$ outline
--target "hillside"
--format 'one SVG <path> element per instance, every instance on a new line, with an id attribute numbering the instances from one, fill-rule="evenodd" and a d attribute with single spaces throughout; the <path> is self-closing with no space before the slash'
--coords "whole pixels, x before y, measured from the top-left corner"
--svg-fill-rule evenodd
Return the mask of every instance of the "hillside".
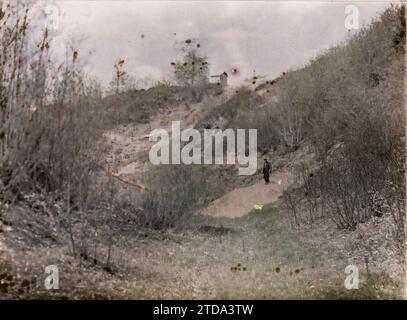
<path id="1" fill-rule="evenodd" d="M 1 106 L 10 111 L 2 120 L 2 154 L 0 169 L 0 298 L 111 299 L 294 299 L 399 299 L 404 297 L 405 253 L 405 165 L 404 161 L 405 139 L 404 80 L 405 68 L 405 6 L 395 6 L 386 10 L 368 26 L 342 44 L 318 55 L 302 68 L 287 71 L 276 79 L 264 81 L 253 86 L 222 88 L 219 84 L 188 85 L 159 84 L 148 89 L 136 89 L 103 95 L 85 81 L 86 77 L 75 68 L 56 75 L 40 54 L 34 62 L 46 80 L 35 83 L 42 89 L 33 93 L 31 73 L 0 83 L 0 97 L 5 96 L 5 86 L 20 88 L 20 81 L 26 81 L 22 91 L 9 99 L 0 99 Z M 196 165 L 152 165 L 148 155 L 153 142 L 149 141 L 151 131 L 160 128 L 171 132 L 171 122 L 180 120 L 182 128 L 196 128 L 200 134 L 206 129 L 257 129 L 257 172 L 252 176 L 238 176 L 238 164 Z M 47 264 L 59 266 L 60 290 L 44 289 L 44 268 Z M 347 290 L 344 285 L 345 269 L 350 264 L 359 268 L 360 290 Z M 55 99 L 50 103 L 44 93 L 49 75 L 65 80 L 55 84 Z M 263 184 L 262 167 L 265 158 L 270 160 L 272 168 L 270 184 Z M 3 38 L 2 47 L 13 59 L 16 51 L 8 50 Z M 22 31 L 14 37 L 25 42 Z M 15 72 L 23 72 L 21 67 L 15 66 Z M 34 108 L 25 108 L 35 102 Z"/>

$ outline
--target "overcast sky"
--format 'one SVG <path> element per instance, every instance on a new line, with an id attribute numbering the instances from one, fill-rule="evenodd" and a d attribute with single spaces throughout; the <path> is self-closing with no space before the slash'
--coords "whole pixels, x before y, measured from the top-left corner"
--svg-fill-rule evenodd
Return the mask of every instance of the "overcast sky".
<path id="1" fill-rule="evenodd" d="M 119 57 L 125 59 L 127 71 L 136 78 L 149 78 L 155 80 L 172 77 L 170 63 L 176 59 L 177 53 L 175 43 L 191 38 L 199 38 L 202 52 L 209 57 L 211 75 L 236 68 L 241 72 L 237 75 L 230 77 L 230 83 L 238 85 L 253 74 L 253 70 L 272 79 L 288 69 L 301 67 L 311 58 L 326 49 L 345 40 L 350 35 L 344 25 L 346 5 L 353 4 L 358 7 L 361 25 L 366 24 L 390 3 L 385 1 L 343 2 L 304 1 L 300 2 L 274 1 L 255 2 L 251 1 L 148 1 L 56 1 L 60 13 L 59 39 L 76 38 L 80 38 L 77 45 L 80 57 L 87 61 L 87 70 L 106 85 L 112 77 L 114 61 Z"/>

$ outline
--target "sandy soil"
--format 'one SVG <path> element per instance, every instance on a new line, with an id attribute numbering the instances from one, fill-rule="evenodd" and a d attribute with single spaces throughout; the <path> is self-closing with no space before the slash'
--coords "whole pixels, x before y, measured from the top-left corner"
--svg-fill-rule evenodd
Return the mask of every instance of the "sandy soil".
<path id="1" fill-rule="evenodd" d="M 293 174 L 287 171 L 280 171 L 272 174 L 271 177 L 270 184 L 266 185 L 263 181 L 250 186 L 235 189 L 209 204 L 209 206 L 202 213 L 215 217 L 223 217 L 234 218 L 241 217 L 253 210 L 255 205 L 261 205 L 259 206 L 275 203 L 282 194 L 285 189 L 293 183 Z"/>
<path id="2" fill-rule="evenodd" d="M 121 126 L 113 130 L 108 131 L 103 134 L 103 139 L 107 145 L 112 146 L 109 153 L 106 156 L 107 161 L 115 167 L 113 170 L 117 176 L 123 176 L 136 174 L 142 172 L 148 171 L 150 166 L 146 153 L 154 143 L 149 141 L 149 135 L 155 129 L 164 129 L 171 133 L 171 127 L 172 121 L 180 121 L 181 129 L 195 127 L 200 115 L 214 107 L 226 101 L 228 98 L 229 92 L 218 96 L 205 97 L 201 102 L 189 105 L 188 107 L 184 106 L 179 106 L 165 112 L 159 114 L 155 117 L 147 124 L 132 124 L 125 126 Z"/>

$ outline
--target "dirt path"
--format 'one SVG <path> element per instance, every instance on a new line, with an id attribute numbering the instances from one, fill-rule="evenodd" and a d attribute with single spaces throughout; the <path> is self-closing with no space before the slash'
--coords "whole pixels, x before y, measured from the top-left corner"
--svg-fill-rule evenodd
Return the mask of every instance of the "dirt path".
<path id="1" fill-rule="evenodd" d="M 253 210 L 255 205 L 263 205 L 275 202 L 282 194 L 285 189 L 293 183 L 293 177 L 291 173 L 286 171 L 279 171 L 281 172 L 276 172 L 271 175 L 271 180 L 269 185 L 265 185 L 263 181 L 247 187 L 237 188 L 212 202 L 202 213 L 215 217 L 221 217 L 236 218 L 241 217 Z"/>
<path id="2" fill-rule="evenodd" d="M 151 167 L 145 154 L 149 149 L 153 143 L 148 138 L 151 131 L 157 128 L 163 128 L 170 132 L 171 130 L 171 121 L 177 120 L 181 120 L 181 127 L 183 128 L 195 126 L 200 114 L 217 105 L 226 101 L 232 95 L 232 91 L 229 90 L 220 96 L 210 97 L 206 97 L 199 103 L 193 104 L 188 107 L 182 106 L 176 107 L 164 113 L 159 114 L 147 124 L 137 124 L 125 126 L 121 126 L 104 134 L 104 138 L 106 142 L 113 146 L 109 157 L 111 158 L 110 162 L 114 164 L 113 174 L 118 177 L 125 179 L 129 176 L 148 171 Z M 211 203 L 202 213 L 215 217 L 222 217 L 235 218 L 243 216 L 253 210 L 254 205 L 263 205 L 275 202 L 292 182 L 292 174 L 287 171 L 278 171 L 271 175 L 271 184 L 265 185 L 263 181 L 248 187 L 237 188 Z"/>

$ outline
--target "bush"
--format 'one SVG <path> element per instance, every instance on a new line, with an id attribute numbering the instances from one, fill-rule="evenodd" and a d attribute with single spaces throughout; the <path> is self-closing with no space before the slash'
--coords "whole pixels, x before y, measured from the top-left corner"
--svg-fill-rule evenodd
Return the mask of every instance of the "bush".
<path id="1" fill-rule="evenodd" d="M 149 175 L 150 191 L 145 194 L 143 201 L 142 208 L 136 218 L 139 225 L 157 230 L 166 230 L 171 229 L 180 230 L 193 227 L 198 209 L 202 208 L 209 193 L 208 187 L 205 180 L 204 168 L 200 167 L 180 164 L 181 165 L 160 165 Z"/>
<path id="2" fill-rule="evenodd" d="M 106 254 L 106 264 L 110 263 L 111 251 L 117 231 L 124 217 L 117 218 L 131 210 L 123 208 L 109 179 L 102 179 L 99 164 L 101 149 L 98 144 L 102 132 L 110 121 L 101 107 L 102 95 L 98 84 L 89 80 L 81 70 L 77 50 L 71 49 L 71 54 L 64 63 L 55 65 L 51 59 L 50 49 L 54 45 L 47 29 L 37 38 L 39 27 L 34 22 L 28 23 L 29 6 L 19 3 L 7 5 L 5 14 L 0 19 L 0 189 L 0 201 L 9 205 L 38 206 L 43 209 L 39 212 L 33 209 L 30 215 L 37 215 L 32 220 L 41 220 L 48 230 L 41 230 L 38 236 L 46 237 L 50 234 L 59 241 L 70 244 L 72 252 L 81 261 L 89 256 L 90 248 L 96 253 L 95 242 L 107 244 L 110 252 Z"/>
<path id="3" fill-rule="evenodd" d="M 405 6 L 393 6 L 383 12 L 380 17 L 345 44 L 332 49 L 315 59 L 304 69 L 289 73 L 276 83 L 282 93 L 279 101 L 269 108 L 284 115 L 284 122 L 275 122 L 283 133 L 283 140 L 287 143 L 310 142 L 319 160 L 318 168 L 311 171 L 306 168 L 299 171 L 302 187 L 296 191 L 291 190 L 292 194 L 284 196 L 286 207 L 296 216 L 296 220 L 312 222 L 315 217 L 328 213 L 340 228 L 354 229 L 358 223 L 365 221 L 374 215 L 379 216 L 389 212 L 394 216 L 396 236 L 399 242 L 403 243 L 404 207 L 400 204 L 405 202 L 405 184 L 404 180 L 405 166 L 401 156 L 405 150 L 405 122 L 403 90 L 405 52 L 400 46 L 400 39 L 405 39 Z M 297 217 L 303 211 L 308 212 L 308 217 Z M 292 200 L 297 193 L 297 204 Z"/>

